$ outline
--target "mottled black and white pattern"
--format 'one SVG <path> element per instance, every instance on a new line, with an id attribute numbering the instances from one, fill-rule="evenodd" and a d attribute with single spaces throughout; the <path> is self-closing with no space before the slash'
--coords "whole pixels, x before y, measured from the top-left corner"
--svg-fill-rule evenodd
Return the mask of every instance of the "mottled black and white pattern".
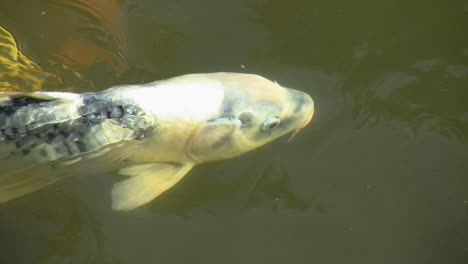
<path id="1" fill-rule="evenodd" d="M 37 162 L 71 158 L 81 154 L 98 151 L 108 145 L 126 140 L 138 140 L 148 136 L 154 132 L 155 126 L 154 118 L 146 116 L 145 112 L 133 105 L 114 101 L 102 94 L 94 93 L 76 95 L 76 98 L 47 98 L 35 97 L 27 94 L 0 100 L 0 158 L 7 159 L 11 157 L 21 155 L 30 157 Z M 2 144 L 4 148 L 8 146 L 8 153 L 1 153 Z"/>

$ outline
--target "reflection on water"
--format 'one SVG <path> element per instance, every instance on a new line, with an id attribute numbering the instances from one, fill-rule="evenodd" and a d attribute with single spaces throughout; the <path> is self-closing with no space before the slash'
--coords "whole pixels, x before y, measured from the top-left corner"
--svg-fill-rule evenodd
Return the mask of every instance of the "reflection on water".
<path id="1" fill-rule="evenodd" d="M 20 201 L 14 206 L 7 204 L 3 206 L 0 215 L 0 231 L 3 236 L 13 239 L 3 248 L 4 252 L 8 252 L 15 258 L 0 258 L 0 263 L 11 263 L 12 259 L 17 260 L 13 263 L 88 263 L 102 259 L 102 255 L 105 251 L 104 246 L 105 239 L 99 221 L 86 206 L 82 201 L 63 192 L 41 192 L 36 198 L 37 203 L 52 201 L 53 206 L 45 208 L 28 208 L 24 201 Z"/>
<path id="2" fill-rule="evenodd" d="M 18 46 L 12 35 L 0 25 L 0 91 L 28 90 L 29 91 L 40 90 L 47 80 L 56 77 L 51 74 L 43 71 L 35 62 L 31 60 L 20 51 L 18 50 Z"/>
<path id="3" fill-rule="evenodd" d="M 188 219 L 197 215 L 207 215 L 218 216 L 238 214 L 242 212 L 247 213 L 254 211 L 259 208 L 268 208 L 276 214 L 293 211 L 298 213 L 310 210 L 319 213 L 327 212 L 327 205 L 315 198 L 314 194 L 298 195 L 289 181 L 288 169 L 278 161 L 270 162 L 259 157 L 243 157 L 236 161 L 226 161 L 221 168 L 208 164 L 195 169 L 190 175 L 183 179 L 181 184 L 176 185 L 169 191 L 158 198 L 158 202 L 150 203 L 147 208 L 157 214 L 181 216 Z M 244 166 L 239 167 L 239 162 Z M 249 161 L 253 159 L 256 163 Z"/>
<path id="4" fill-rule="evenodd" d="M 445 136 L 455 136 L 466 140 L 468 135 L 468 108 L 466 104 L 468 100 L 468 74 L 467 39 L 466 34 L 453 34 L 454 31 L 462 32 L 467 27 L 463 1 L 455 1 L 453 5 L 447 5 L 442 2 L 426 5 L 417 1 L 410 4 L 405 1 L 389 1 L 385 3 L 368 1 L 354 2 L 339 1 L 325 2 L 300 2 L 288 3 L 276 0 L 271 0 L 249 5 L 253 10 L 252 21 L 260 24 L 269 32 L 272 46 L 264 51 L 265 56 L 272 56 L 288 64 L 304 63 L 304 67 L 319 68 L 327 72 L 341 75 L 340 89 L 353 100 L 353 116 L 363 124 L 375 124 L 382 120 L 396 120 L 404 122 L 416 133 L 422 128 L 434 131 Z M 417 8 L 417 15 L 412 8 Z"/>
<path id="5" fill-rule="evenodd" d="M 417 61 L 413 64 L 395 69 L 366 70 L 367 75 L 360 80 L 358 74 L 344 81 L 343 85 L 355 102 L 354 114 L 363 122 L 371 121 L 375 123 L 381 120 L 398 120 L 406 123 L 416 135 L 421 130 L 430 130 L 448 137 L 456 137 L 466 141 L 468 134 L 468 109 L 464 103 L 468 100 L 468 91 L 462 87 L 468 82 L 468 67 L 461 65 L 450 65 L 445 62 L 440 62 L 433 66 L 421 68 L 428 61 Z M 451 67 L 460 68 L 459 76 L 455 76 L 449 72 Z"/>
<path id="6" fill-rule="evenodd" d="M 313 208 L 319 212 L 326 212 L 327 206 L 320 203 L 314 203 L 313 198 L 304 199 L 298 198 L 296 193 L 291 188 L 288 182 L 288 174 L 285 168 L 278 163 L 273 163 L 264 169 L 259 178 L 253 178 L 253 185 L 248 195 L 248 198 L 245 204 L 245 209 L 260 207 L 271 207 L 275 212 L 279 212 L 283 210 L 296 210 L 303 211 L 309 208 Z"/>
<path id="7" fill-rule="evenodd" d="M 16 40 L 9 40 L 13 37 L 19 42 L 20 49 L 26 52 L 28 57 L 35 61 L 39 61 L 40 67 L 34 63 L 23 65 L 15 60 L 5 61 L 1 64 L 9 64 L 12 69 L 3 75 L 12 76 L 17 83 L 20 78 L 32 82 L 33 77 L 26 73 L 33 71 L 37 74 L 42 71 L 42 75 L 48 76 L 51 82 L 45 83 L 34 83 L 35 87 L 31 88 L 26 81 L 24 87 L 15 87 L 15 90 L 35 90 L 39 89 L 56 90 L 70 89 L 70 86 L 85 90 L 93 89 L 95 84 L 101 89 L 111 85 L 113 81 L 112 77 L 116 78 L 119 74 L 128 70 L 127 55 L 126 23 L 124 13 L 118 1 L 104 1 L 100 0 L 88 1 L 49 0 L 33 2 L 21 0 L 17 1 L 6 0 L 0 3 L 0 21 L 8 31 L 1 33 L 11 43 Z M 8 51 L 2 50 L 2 54 L 13 54 L 15 47 Z M 12 33 L 12 36 L 6 35 Z M 26 71 L 22 69 L 26 67 Z"/>
<path id="8" fill-rule="evenodd" d="M 45 16 L 50 12 L 53 22 L 61 21 L 62 23 L 60 30 L 54 32 L 58 37 L 53 37 L 57 43 L 46 43 L 47 46 L 56 47 L 52 56 L 56 57 L 56 60 L 76 68 L 88 67 L 99 61 L 103 63 L 111 69 L 119 71 L 124 71 L 128 68 L 126 60 L 127 49 L 126 28 L 125 14 L 117 0 L 104 1 L 100 0 L 84 1 L 58 0 L 46 1 L 41 14 Z"/>

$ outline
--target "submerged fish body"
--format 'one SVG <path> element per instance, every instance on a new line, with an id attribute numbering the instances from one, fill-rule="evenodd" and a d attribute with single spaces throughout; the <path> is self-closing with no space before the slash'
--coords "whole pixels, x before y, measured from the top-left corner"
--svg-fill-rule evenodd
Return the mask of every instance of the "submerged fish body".
<path id="1" fill-rule="evenodd" d="M 204 162 L 226 159 L 237 156 L 263 145 L 289 132 L 295 132 L 307 125 L 313 116 L 314 105 L 310 96 L 302 92 L 285 88 L 258 75 L 234 73 L 213 73 L 209 74 L 190 74 L 142 85 L 126 85 L 113 87 L 101 92 L 80 94 L 55 92 L 15 93 L 0 93 L 0 202 L 4 202 L 39 189 L 84 167 L 101 168 L 105 170 L 113 170 L 129 178 L 114 184 L 112 192 L 112 207 L 117 210 L 130 210 L 150 201 L 174 185 L 194 166 Z"/>

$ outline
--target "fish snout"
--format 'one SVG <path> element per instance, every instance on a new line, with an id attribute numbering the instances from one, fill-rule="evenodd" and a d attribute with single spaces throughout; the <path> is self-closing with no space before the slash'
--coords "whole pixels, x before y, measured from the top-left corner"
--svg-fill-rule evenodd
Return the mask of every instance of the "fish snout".
<path id="1" fill-rule="evenodd" d="M 314 112 L 314 102 L 311 96 L 304 92 L 295 90 L 291 90 L 291 99 L 294 106 L 295 106 L 293 110 L 292 115 L 295 115 L 298 119 L 298 129 L 301 129 L 305 127 L 311 120 L 313 116 Z"/>
<path id="2" fill-rule="evenodd" d="M 295 90 L 291 90 L 291 101 L 294 106 L 291 114 L 296 120 L 296 124 L 293 130 L 289 141 L 291 141 L 298 132 L 302 129 L 312 120 L 314 113 L 314 102 L 311 96 L 306 93 L 299 91 Z"/>

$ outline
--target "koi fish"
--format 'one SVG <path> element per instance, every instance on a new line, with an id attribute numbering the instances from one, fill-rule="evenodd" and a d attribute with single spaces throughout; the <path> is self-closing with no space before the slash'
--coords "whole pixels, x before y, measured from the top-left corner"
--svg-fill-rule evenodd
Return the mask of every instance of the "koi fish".
<path id="1" fill-rule="evenodd" d="M 288 133 L 294 134 L 309 123 L 314 113 L 314 102 L 307 93 L 283 87 L 276 83 L 257 75 L 236 73 L 210 73 L 206 74 L 190 74 L 145 84 L 116 86 L 100 92 L 86 93 L 54 92 L 0 92 L 0 202 L 4 202 L 33 192 L 69 175 L 77 174 L 85 169 L 95 173 L 113 171 L 127 178 L 114 184 L 111 195 L 113 209 L 127 211 L 146 204 L 176 184 L 196 165 L 206 162 L 227 159 L 246 153 Z"/>

